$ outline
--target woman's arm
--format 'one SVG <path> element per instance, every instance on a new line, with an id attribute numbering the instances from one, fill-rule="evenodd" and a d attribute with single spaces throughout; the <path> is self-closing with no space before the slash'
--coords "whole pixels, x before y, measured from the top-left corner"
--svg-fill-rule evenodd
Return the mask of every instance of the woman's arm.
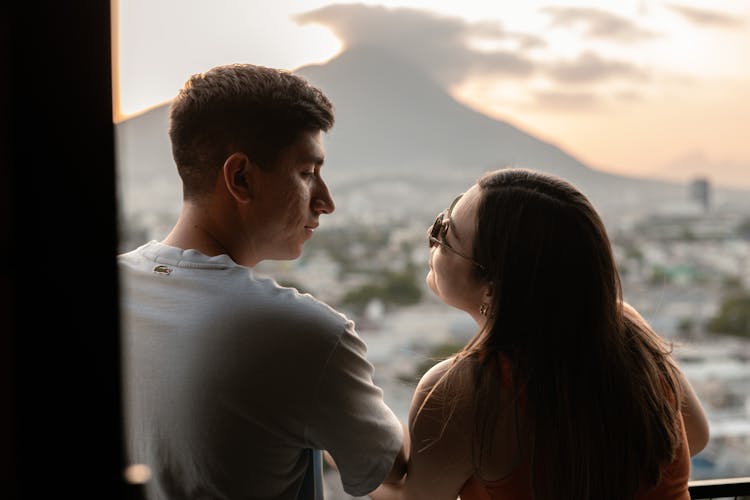
<path id="1" fill-rule="evenodd" d="M 670 357 L 670 361 L 675 368 L 681 388 L 683 396 L 682 413 L 688 440 L 688 444 L 691 456 L 695 455 L 704 449 L 708 442 L 709 438 L 709 428 L 705 412 L 699 399 L 692 386 L 674 359 Z M 623 302 L 623 308 L 625 315 L 629 317 L 636 322 L 643 325 L 646 329 L 656 335 L 645 320 L 636 309 L 627 303 Z"/>
<path id="2" fill-rule="evenodd" d="M 694 456 L 705 448 L 709 440 L 710 435 L 708 422 L 702 405 L 698 397 L 690 383 L 682 371 L 677 366 L 677 371 L 683 394 L 683 398 L 682 413 L 688 440 L 688 444 L 691 456 Z"/>
<path id="3" fill-rule="evenodd" d="M 454 394 L 451 390 L 454 385 L 446 386 L 441 384 L 433 391 L 441 377 L 448 371 L 453 360 L 449 359 L 437 364 L 424 375 L 418 385 L 411 403 L 409 417 L 410 450 L 407 473 L 403 479 L 396 483 L 384 483 L 369 495 L 373 500 L 406 499 L 455 500 L 461 488 L 473 471 L 471 452 L 471 423 L 472 415 L 466 394 Z"/>

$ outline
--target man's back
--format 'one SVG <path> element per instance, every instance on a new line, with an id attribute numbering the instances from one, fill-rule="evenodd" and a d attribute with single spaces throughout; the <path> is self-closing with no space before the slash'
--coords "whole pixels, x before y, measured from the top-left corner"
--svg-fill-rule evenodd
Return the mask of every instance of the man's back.
<path id="1" fill-rule="evenodd" d="M 401 424 L 383 402 L 381 390 L 372 384 L 372 366 L 365 360 L 365 346 L 357 336 L 350 321 L 320 301 L 279 286 L 272 280 L 255 278 L 252 269 L 236 264 L 226 254 L 210 257 L 193 250 L 184 250 L 152 242 L 120 258 L 123 302 L 123 315 L 128 449 L 131 462 L 149 465 L 153 476 L 147 488 L 152 498 L 297 498 L 311 463 L 311 449 L 328 449 L 338 463 L 344 485 L 351 494 L 363 495 L 375 488 L 388 472 L 400 447 Z"/>

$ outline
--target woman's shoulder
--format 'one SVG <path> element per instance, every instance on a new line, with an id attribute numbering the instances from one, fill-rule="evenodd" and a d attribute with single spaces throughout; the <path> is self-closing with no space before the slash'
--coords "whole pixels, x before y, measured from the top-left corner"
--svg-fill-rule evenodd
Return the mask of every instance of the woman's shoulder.
<path id="1" fill-rule="evenodd" d="M 468 368 L 470 361 L 464 360 L 464 356 L 454 356 L 437 363 L 422 376 L 413 397 L 409 413 L 409 425 L 411 448 L 410 469 L 429 470 L 432 479 L 437 470 L 444 475 L 458 475 L 461 485 L 469 477 L 473 469 L 471 453 L 471 443 L 473 411 L 473 396 L 464 380 L 470 374 Z"/>
<path id="2" fill-rule="evenodd" d="M 418 414 L 426 412 L 432 415 L 451 415 L 455 417 L 470 413 L 473 402 L 473 376 L 475 361 L 472 356 L 458 354 L 434 364 L 421 378 L 414 393 L 409 419 L 413 423 Z"/>
<path id="3" fill-rule="evenodd" d="M 432 366 L 421 378 L 418 385 L 418 389 L 425 390 L 430 390 L 434 389 L 444 391 L 450 391 L 453 395 L 457 395 L 466 390 L 470 391 L 473 383 L 474 370 L 477 364 L 475 356 L 459 353 L 443 360 Z"/>
<path id="4" fill-rule="evenodd" d="M 430 390 L 445 376 L 458 361 L 458 355 L 454 355 L 439 362 L 434 365 L 424 373 L 419 382 L 418 389 L 425 390 Z"/>

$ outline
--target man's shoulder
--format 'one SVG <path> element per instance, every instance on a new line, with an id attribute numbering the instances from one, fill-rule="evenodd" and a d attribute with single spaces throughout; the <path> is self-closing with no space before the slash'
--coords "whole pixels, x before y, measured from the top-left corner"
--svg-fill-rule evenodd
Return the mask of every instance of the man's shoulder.
<path id="1" fill-rule="evenodd" d="M 345 316 L 311 295 L 271 282 L 262 281 L 245 299 L 236 298 L 225 305 L 226 309 L 220 315 L 225 326 L 223 338 L 230 340 L 232 345 L 241 350 L 247 345 L 255 357 L 262 354 L 265 359 L 254 358 L 260 364 L 267 363 L 278 364 L 280 358 L 284 360 L 285 377 L 300 371 L 310 375 L 310 383 L 314 382 L 324 367 L 343 339 L 354 335 L 354 324 Z"/>
<path id="2" fill-rule="evenodd" d="M 283 286 L 272 280 L 263 285 L 264 303 L 264 311 L 285 322 L 304 324 L 311 326 L 317 325 L 342 330 L 350 320 L 342 313 L 338 311 L 328 304 L 320 300 L 310 293 L 299 292 L 296 288 Z"/>
<path id="3" fill-rule="evenodd" d="M 158 242 L 153 240 L 136 247 L 129 250 L 124 250 L 117 254 L 117 261 L 120 266 L 134 266 L 141 262 L 149 257 L 149 252 L 153 252 L 153 249 L 158 246 Z"/>
<path id="4" fill-rule="evenodd" d="M 251 273 L 243 278 L 238 277 L 232 287 L 232 293 L 223 295 L 223 303 L 220 307 L 226 318 L 233 318 L 237 323 L 238 331 L 246 331 L 250 324 L 255 332 L 263 331 L 281 342 L 293 339 L 298 347 L 301 343 L 318 343 L 335 344 L 347 330 L 354 331 L 353 322 L 342 313 L 308 293 L 301 293 L 296 288 L 279 285 L 274 279 Z"/>
<path id="5" fill-rule="evenodd" d="M 121 252 L 116 255 L 117 261 L 121 263 L 133 260 L 139 256 L 143 248 L 143 246 Z"/>

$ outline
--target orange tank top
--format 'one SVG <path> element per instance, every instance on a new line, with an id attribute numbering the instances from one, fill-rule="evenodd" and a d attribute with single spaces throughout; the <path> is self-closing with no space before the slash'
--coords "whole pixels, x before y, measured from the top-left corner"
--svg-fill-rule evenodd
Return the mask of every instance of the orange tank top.
<path id="1" fill-rule="evenodd" d="M 504 478 L 496 481 L 486 481 L 479 478 L 475 475 L 469 478 L 460 491 L 459 496 L 460 500 L 532 500 L 530 471 L 528 462 L 523 462 L 514 471 Z M 641 487 L 634 500 L 689 500 L 688 482 L 690 474 L 690 458 L 684 422 L 681 416 L 680 420 L 681 430 L 681 442 L 673 462 L 662 467 L 661 482 L 653 487 Z M 501 353 L 500 358 L 501 376 L 504 384 L 510 384 L 510 368 L 506 358 Z"/>

